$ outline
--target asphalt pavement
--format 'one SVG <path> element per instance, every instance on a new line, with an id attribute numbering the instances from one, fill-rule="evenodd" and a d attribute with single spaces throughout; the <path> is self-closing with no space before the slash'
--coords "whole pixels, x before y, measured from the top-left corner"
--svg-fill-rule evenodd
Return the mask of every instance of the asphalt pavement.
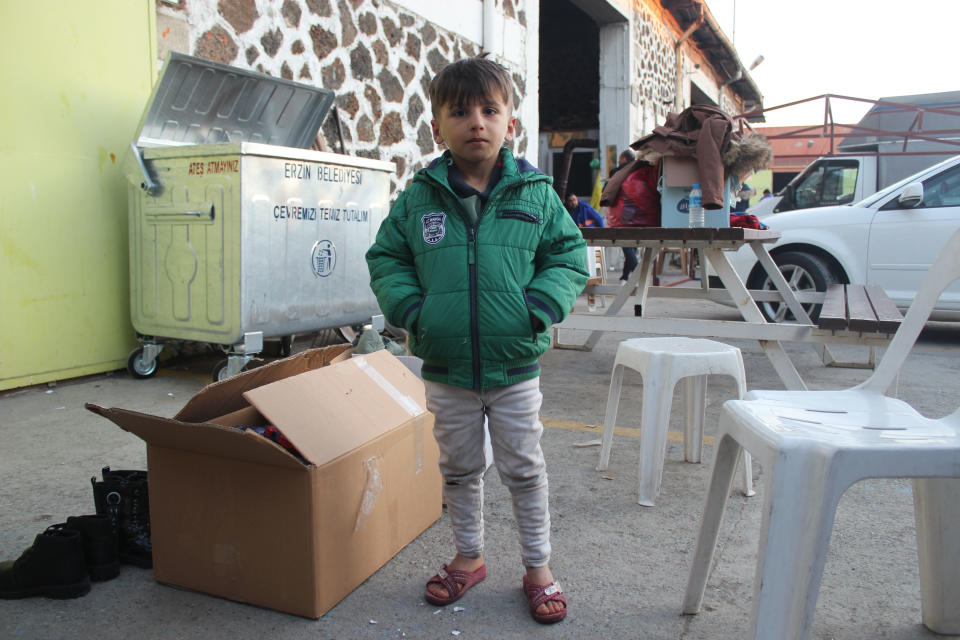
<path id="1" fill-rule="evenodd" d="M 453 555 L 447 514 L 319 620 L 310 620 L 156 583 L 150 570 L 124 565 L 118 579 L 94 584 L 90 593 L 74 600 L 0 600 L 0 639 L 164 639 L 469 638 L 736 639 L 748 637 L 761 510 L 765 489 L 765 470 L 754 464 L 757 495 L 747 499 L 734 484 L 701 613 L 683 616 L 680 607 L 714 453 L 714 436 L 721 404 L 735 393 L 732 381 L 711 377 L 708 394 L 703 464 L 683 463 L 682 410 L 676 397 L 661 492 L 655 508 L 637 505 L 641 378 L 627 371 L 618 425 L 626 428 L 615 439 L 609 470 L 596 472 L 599 432 L 616 345 L 632 334 L 606 334 L 592 352 L 550 350 L 542 360 L 544 447 L 550 477 L 553 545 L 552 568 L 569 598 L 569 618 L 558 625 L 540 626 L 529 618 L 520 587 L 522 571 L 508 493 L 492 469 L 486 483 L 486 551 L 488 578 L 454 606 L 436 608 L 422 598 L 425 580 Z M 47 525 L 94 511 L 90 480 L 101 468 L 146 469 L 145 445 L 139 439 L 84 409 L 85 402 L 171 416 L 207 382 L 216 359 L 200 351 L 166 360 L 155 378 L 135 381 L 124 371 L 0 393 L 0 560 L 14 560 Z M 841 640 L 857 638 L 908 640 L 939 637 L 922 627 L 911 482 L 904 480 L 870 480 L 853 486 L 840 501 L 810 637 Z M 955 369 L 960 345 L 959 325 L 930 323 L 903 369 L 896 393 L 926 415 L 936 418 L 955 411 L 960 383 Z M 867 378 L 869 370 L 824 367 L 813 347 L 793 344 L 787 350 L 810 388 L 846 388 Z M 749 388 L 783 388 L 757 342 L 732 341 L 743 351 Z M 707 302 L 694 311 L 707 317 L 736 318 L 736 311 Z M 294 352 L 310 346 L 309 339 L 295 342 Z M 851 357 L 865 357 L 866 351 L 848 348 Z"/>

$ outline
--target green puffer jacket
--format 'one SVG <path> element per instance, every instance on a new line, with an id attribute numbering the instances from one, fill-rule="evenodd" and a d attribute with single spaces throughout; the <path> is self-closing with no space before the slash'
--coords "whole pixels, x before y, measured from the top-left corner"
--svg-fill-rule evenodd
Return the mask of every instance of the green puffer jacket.
<path id="1" fill-rule="evenodd" d="M 502 173 L 476 226 L 469 226 L 462 202 L 450 187 L 447 178 L 449 151 L 416 175 L 411 186 L 402 192 L 378 231 L 376 241 L 366 254 L 373 290 L 388 322 L 409 331 L 409 348 L 424 361 L 422 378 L 465 388 L 482 389 L 516 383 L 539 375 L 538 359 L 549 346 L 548 326 L 564 319 L 588 280 L 584 239 L 551 186 L 553 180 L 504 149 L 501 153 Z"/>

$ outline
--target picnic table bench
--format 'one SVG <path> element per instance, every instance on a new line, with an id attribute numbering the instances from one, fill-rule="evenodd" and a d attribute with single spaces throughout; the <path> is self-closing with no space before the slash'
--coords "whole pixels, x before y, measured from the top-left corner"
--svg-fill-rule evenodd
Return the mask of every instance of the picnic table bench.
<path id="1" fill-rule="evenodd" d="M 895 304 L 878 285 L 830 284 L 826 292 L 817 324 L 819 329 L 834 331 L 851 331 L 863 333 L 879 333 L 892 334 L 896 332 L 903 320 L 903 316 Z"/>
<path id="2" fill-rule="evenodd" d="M 603 313 L 570 313 L 562 324 L 553 326 L 553 344 L 555 348 L 591 350 L 606 331 L 728 339 L 756 340 L 768 358 L 787 389 L 806 389 L 805 384 L 782 344 L 790 342 L 809 343 L 816 348 L 824 364 L 829 366 L 874 368 L 876 348 L 888 345 L 902 318 L 890 299 L 880 290 L 868 292 L 866 286 L 848 285 L 831 294 L 828 302 L 826 292 L 795 292 L 783 276 L 766 246 L 781 237 L 778 231 L 737 228 L 585 228 L 580 231 L 590 247 L 636 247 L 641 250 L 640 263 L 625 283 L 618 285 L 594 284 L 584 288 L 588 295 L 614 297 Z M 664 247 L 679 247 L 696 250 L 702 254 L 702 264 L 710 264 L 723 284 L 722 288 L 712 287 L 707 278 L 701 278 L 699 287 L 656 287 L 652 282 L 654 256 Z M 651 297 L 693 301 L 706 300 L 734 304 L 740 313 L 740 320 L 690 317 L 681 309 L 668 316 L 652 312 L 647 302 Z M 750 246 L 773 285 L 774 289 L 748 290 L 725 254 L 746 245 Z M 757 305 L 760 301 L 785 304 L 797 321 L 768 320 Z M 869 347 L 867 362 L 855 362 L 837 357 L 830 349 L 831 345 Z M 803 305 L 828 303 L 817 322 L 812 322 Z M 619 311 L 632 298 L 637 316 L 620 316 Z M 866 311 L 861 312 L 861 298 L 873 312 L 868 324 Z M 584 340 L 576 331 L 590 332 Z"/>

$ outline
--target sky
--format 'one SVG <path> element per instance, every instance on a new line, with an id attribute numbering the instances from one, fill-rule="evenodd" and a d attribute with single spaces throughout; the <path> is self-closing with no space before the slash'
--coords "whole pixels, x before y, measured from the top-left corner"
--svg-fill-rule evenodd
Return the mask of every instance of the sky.
<path id="1" fill-rule="evenodd" d="M 955 67 L 960 39 L 960 0 L 911 0 L 895 2 L 891 0 L 706 0 L 708 7 L 729 40 L 734 44 L 744 65 L 748 66 L 761 54 L 765 60 L 750 73 L 764 98 L 766 108 L 828 93 L 865 99 L 960 90 L 960 73 Z M 823 99 L 804 105 L 775 110 L 766 114 L 768 125 L 821 124 L 825 118 Z M 831 99 L 834 122 L 854 125 L 870 106 L 862 103 Z"/>

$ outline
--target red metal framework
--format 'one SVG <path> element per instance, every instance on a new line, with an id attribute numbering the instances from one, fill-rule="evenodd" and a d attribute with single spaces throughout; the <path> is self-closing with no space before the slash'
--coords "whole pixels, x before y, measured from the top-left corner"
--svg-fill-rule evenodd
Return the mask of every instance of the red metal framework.
<path id="1" fill-rule="evenodd" d="M 824 124 L 793 128 L 789 132 L 767 135 L 768 140 L 818 137 L 829 138 L 829 151 L 820 155 L 835 157 L 841 157 L 851 155 L 866 156 L 915 155 L 941 155 L 952 152 L 951 147 L 955 147 L 955 152 L 960 154 L 960 98 L 954 103 L 933 106 L 886 100 L 873 100 L 830 94 L 818 96 L 766 108 L 752 110 L 733 117 L 739 124 L 741 132 L 745 129 L 754 130 L 747 119 L 755 119 L 769 112 L 819 100 L 824 100 Z M 832 100 L 846 100 L 872 105 L 871 109 L 858 124 L 841 124 L 834 122 Z M 902 121 L 910 123 L 896 130 L 882 129 L 869 126 L 872 120 L 878 120 L 881 114 L 888 117 L 903 116 Z M 881 141 L 886 142 L 903 140 L 898 151 L 862 151 L 862 145 L 876 144 Z M 908 150 L 909 143 L 921 141 L 942 145 L 940 150 Z M 810 154 L 778 154 L 778 158 L 805 158 Z M 933 121 L 932 125 L 939 128 L 924 128 L 924 119 Z M 849 127 L 848 131 L 841 133 L 836 131 L 837 127 Z M 838 147 L 844 144 L 861 148 L 842 149 Z M 931 96 L 914 96 L 915 99 Z M 960 94 L 949 94 L 959 98 Z M 944 123 L 951 126 L 942 128 Z"/>

